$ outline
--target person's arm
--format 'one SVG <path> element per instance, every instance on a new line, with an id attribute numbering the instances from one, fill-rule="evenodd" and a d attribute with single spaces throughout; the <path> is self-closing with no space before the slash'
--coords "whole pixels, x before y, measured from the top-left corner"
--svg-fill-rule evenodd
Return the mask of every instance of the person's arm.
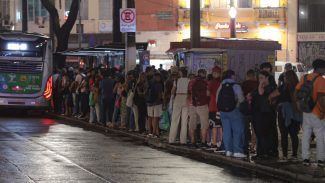
<path id="1" fill-rule="evenodd" d="M 241 85 L 235 85 L 236 89 L 236 93 L 238 102 L 238 104 L 242 103 L 245 99 L 243 92 L 240 86 Z"/>
<path id="2" fill-rule="evenodd" d="M 272 92 L 269 96 L 269 100 L 271 100 L 281 95 L 281 94 L 278 87 L 277 89 Z"/>
<path id="3" fill-rule="evenodd" d="M 325 93 L 318 93 L 317 96 L 317 101 L 319 102 L 321 110 L 320 117 L 320 118 L 322 121 L 325 117 Z"/>

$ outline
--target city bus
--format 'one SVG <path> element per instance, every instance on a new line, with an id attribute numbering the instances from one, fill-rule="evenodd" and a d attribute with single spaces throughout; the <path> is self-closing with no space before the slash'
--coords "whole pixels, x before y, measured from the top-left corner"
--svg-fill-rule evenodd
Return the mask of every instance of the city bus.
<path id="1" fill-rule="evenodd" d="M 29 109 L 44 110 L 50 108 L 50 101 L 52 97 L 52 71 L 53 67 L 52 56 L 52 43 L 49 37 L 36 33 L 14 32 L 0 32 L 0 109 L 17 108 L 31 110 Z"/>

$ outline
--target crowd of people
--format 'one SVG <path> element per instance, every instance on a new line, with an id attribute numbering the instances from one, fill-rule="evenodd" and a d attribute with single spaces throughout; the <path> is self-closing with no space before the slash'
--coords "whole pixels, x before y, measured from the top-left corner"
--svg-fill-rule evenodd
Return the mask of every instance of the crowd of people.
<path id="1" fill-rule="evenodd" d="M 125 73 L 114 68 L 108 69 L 100 67 L 88 70 L 69 68 L 54 72 L 53 102 L 54 112 L 64 115 L 87 120 L 91 123 L 95 123 L 112 128 L 120 128 L 146 135 L 151 138 L 159 138 L 162 131 L 167 130 L 169 134 L 168 142 L 172 144 L 212 150 L 216 152 L 223 152 L 227 157 L 247 158 L 249 154 L 257 154 L 251 159 L 260 160 L 271 160 L 279 158 L 278 141 L 278 130 L 281 136 L 281 147 L 283 159 L 298 160 L 299 133 L 303 128 L 302 143 L 302 157 L 304 166 L 310 165 L 310 145 L 312 134 L 316 136 L 317 150 L 316 164 L 323 167 L 325 158 L 325 110 L 323 96 L 325 92 L 325 79 L 321 76 L 325 75 L 325 61 L 318 59 L 313 62 L 314 72 L 299 80 L 290 63 L 286 64 L 284 73 L 280 76 L 277 84 L 272 73 L 273 66 L 269 63 L 262 63 L 258 71 L 255 69 L 247 71 L 246 80 L 241 83 L 237 82 L 235 72 L 231 70 L 223 71 L 217 66 L 208 70 L 201 69 L 196 73 L 189 73 L 186 67 L 173 67 L 167 71 L 161 68 L 147 67 L 143 73 L 139 65 L 134 69 Z M 288 136 L 290 136 L 292 147 L 292 155 L 288 156 Z M 167 129 L 160 126 L 161 121 L 169 123 Z"/>

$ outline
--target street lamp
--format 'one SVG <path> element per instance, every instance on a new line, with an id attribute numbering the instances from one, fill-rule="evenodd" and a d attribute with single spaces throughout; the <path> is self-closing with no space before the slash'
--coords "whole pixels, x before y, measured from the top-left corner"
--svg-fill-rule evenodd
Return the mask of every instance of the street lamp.
<path id="1" fill-rule="evenodd" d="M 236 38 L 236 20 L 237 12 L 236 8 L 232 5 L 229 11 L 230 21 L 230 37 L 232 38 Z"/>

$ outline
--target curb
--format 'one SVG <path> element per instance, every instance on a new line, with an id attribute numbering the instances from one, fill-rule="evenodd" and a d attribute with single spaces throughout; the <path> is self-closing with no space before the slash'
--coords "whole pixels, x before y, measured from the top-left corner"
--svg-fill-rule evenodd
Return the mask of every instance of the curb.
<path id="1" fill-rule="evenodd" d="M 83 121 L 76 119 L 64 116 L 62 116 L 50 113 L 46 113 L 49 117 L 84 126 L 89 127 L 94 130 L 107 133 L 108 132 L 118 134 L 124 136 L 130 137 L 134 139 L 142 141 L 149 146 L 166 150 L 173 153 L 180 155 L 187 155 L 198 158 L 208 161 L 213 161 L 213 162 L 244 169 L 245 170 L 252 171 L 259 174 L 268 176 L 276 178 L 284 181 L 295 182 L 320 183 L 325 182 L 325 178 L 316 178 L 311 175 L 297 173 L 283 169 L 276 168 L 272 167 L 241 160 L 224 156 L 219 154 L 206 152 L 204 151 L 199 151 L 195 149 L 190 149 L 185 147 L 179 146 L 171 145 L 158 139 L 151 139 L 124 131 L 109 128 L 101 126 L 93 125 Z"/>

